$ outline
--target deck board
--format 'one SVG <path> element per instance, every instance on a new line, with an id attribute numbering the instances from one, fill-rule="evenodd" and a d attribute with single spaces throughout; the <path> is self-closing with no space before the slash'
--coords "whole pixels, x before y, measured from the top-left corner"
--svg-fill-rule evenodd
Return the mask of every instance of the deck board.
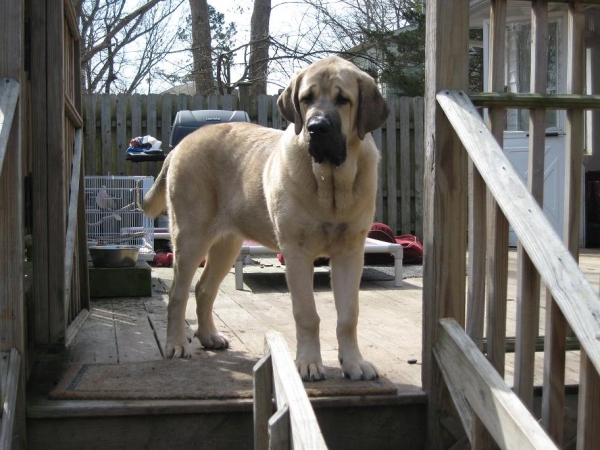
<path id="1" fill-rule="evenodd" d="M 404 287 L 395 287 L 393 281 L 362 281 L 361 286 L 361 308 L 358 332 L 359 343 L 364 357 L 375 364 L 380 372 L 393 382 L 404 395 L 421 391 L 421 376 L 422 278 L 405 279 Z M 153 296 L 145 298 L 96 299 L 92 300 L 92 313 L 68 350 L 67 359 L 69 363 L 125 363 L 149 361 L 161 358 L 161 347 L 165 344 L 168 291 L 174 274 L 171 268 L 153 268 Z M 290 348 L 295 352 L 296 338 L 290 298 L 285 281 L 284 269 L 274 257 L 254 257 L 256 264 L 244 268 L 244 290 L 236 290 L 233 267 L 222 284 L 214 308 L 215 326 L 232 341 L 230 351 L 251 359 L 258 359 L 264 350 L 264 335 L 270 328 L 282 332 Z M 325 364 L 337 366 L 336 314 L 333 296 L 329 287 L 328 268 L 317 268 L 314 283 L 315 296 L 321 321 L 321 350 Z M 509 262 L 507 336 L 515 336 L 516 251 L 509 251 Z M 600 250 L 582 250 L 580 266 L 596 290 L 600 281 Z M 566 384 L 577 384 L 579 371 L 579 351 L 572 351 L 567 354 Z M 190 338 L 196 328 L 195 301 L 192 284 L 186 314 Z M 218 357 L 219 352 L 203 350 L 195 338 L 193 342 L 194 357 L 205 358 Z M 544 353 L 536 353 L 535 384 L 541 385 Z M 512 385 L 514 355 L 508 354 L 506 360 L 506 381 Z M 545 314 L 541 311 L 540 331 L 543 335 Z M 541 309 L 545 309 L 545 289 L 542 289 Z M 203 269 L 199 268 L 194 278 L 195 283 Z"/>

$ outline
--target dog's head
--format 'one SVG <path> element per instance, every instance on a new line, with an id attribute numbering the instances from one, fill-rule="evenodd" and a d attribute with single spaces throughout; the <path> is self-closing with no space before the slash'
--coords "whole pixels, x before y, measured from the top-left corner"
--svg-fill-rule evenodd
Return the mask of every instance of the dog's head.
<path id="1" fill-rule="evenodd" d="M 336 56 L 323 59 L 296 73 L 278 100 L 278 106 L 284 118 L 295 125 L 295 131 L 297 135 L 304 131 L 308 135 L 309 151 L 315 162 L 319 163 L 328 160 L 335 165 L 341 165 L 346 159 L 346 141 L 354 135 L 362 140 L 366 134 L 380 127 L 388 116 L 389 109 L 376 84 L 372 78 L 353 64 Z"/>

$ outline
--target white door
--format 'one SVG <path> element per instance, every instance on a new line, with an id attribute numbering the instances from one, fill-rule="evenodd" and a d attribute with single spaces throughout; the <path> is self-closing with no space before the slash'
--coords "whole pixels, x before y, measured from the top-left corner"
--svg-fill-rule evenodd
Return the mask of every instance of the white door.
<path id="1" fill-rule="evenodd" d="M 546 138 L 544 179 L 544 194 L 543 209 L 546 216 L 557 233 L 562 239 L 564 224 L 564 218 L 563 214 L 564 208 L 565 138 L 564 134 L 556 136 L 550 136 Z M 527 183 L 528 169 L 528 138 L 525 132 L 504 132 L 504 152 L 525 184 Z M 509 246 L 513 247 L 517 245 L 517 238 L 511 226 L 509 233 Z"/>

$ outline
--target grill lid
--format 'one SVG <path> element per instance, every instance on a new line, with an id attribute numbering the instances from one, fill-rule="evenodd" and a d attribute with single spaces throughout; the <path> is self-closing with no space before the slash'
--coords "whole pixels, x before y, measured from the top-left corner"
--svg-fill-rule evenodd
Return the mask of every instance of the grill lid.
<path id="1" fill-rule="evenodd" d="M 170 147 L 173 148 L 186 136 L 200 127 L 211 124 L 234 122 L 250 122 L 248 114 L 244 111 L 237 110 L 235 111 L 211 110 L 182 110 L 177 113 L 172 126 L 170 138 Z"/>

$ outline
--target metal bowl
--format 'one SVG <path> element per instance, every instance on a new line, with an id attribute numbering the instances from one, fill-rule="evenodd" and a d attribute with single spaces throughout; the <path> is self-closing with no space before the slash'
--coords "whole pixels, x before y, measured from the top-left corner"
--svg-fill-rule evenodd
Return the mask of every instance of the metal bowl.
<path id="1" fill-rule="evenodd" d="M 131 246 L 94 246 L 89 248 L 90 253 L 94 267 L 105 268 L 110 268 L 131 267 L 135 266 L 138 258 L 139 248 Z"/>

